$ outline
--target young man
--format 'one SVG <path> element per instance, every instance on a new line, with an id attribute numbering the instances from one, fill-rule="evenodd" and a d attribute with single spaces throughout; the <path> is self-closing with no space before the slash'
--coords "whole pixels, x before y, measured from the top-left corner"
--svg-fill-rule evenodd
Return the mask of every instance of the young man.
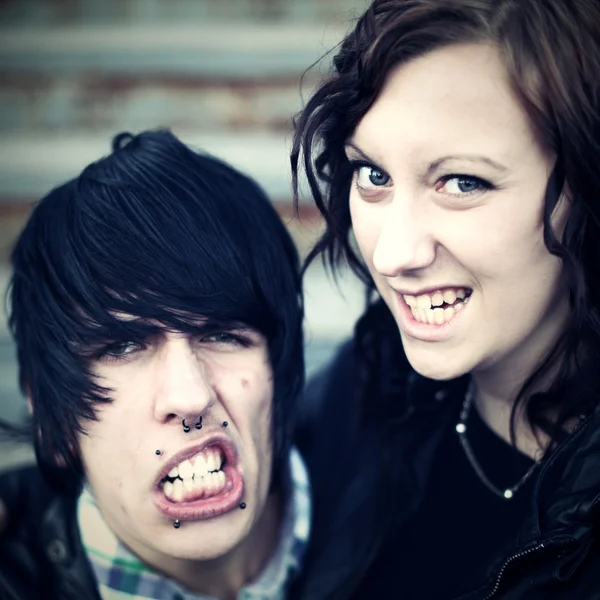
<path id="1" fill-rule="evenodd" d="M 87 167 L 77 178 L 53 190 L 37 206 L 13 250 L 10 324 L 17 346 L 21 385 L 30 405 L 38 467 L 3 476 L 0 486 L 11 519 L 0 540 L 0 597 L 11 599 L 206 599 L 301 597 L 290 588 L 306 589 L 306 574 L 298 578 L 310 532 L 310 499 L 306 468 L 292 441 L 298 395 L 303 385 L 302 302 L 298 259 L 294 245 L 266 196 L 253 181 L 213 157 L 193 152 L 165 130 L 115 138 L 112 154 Z"/>

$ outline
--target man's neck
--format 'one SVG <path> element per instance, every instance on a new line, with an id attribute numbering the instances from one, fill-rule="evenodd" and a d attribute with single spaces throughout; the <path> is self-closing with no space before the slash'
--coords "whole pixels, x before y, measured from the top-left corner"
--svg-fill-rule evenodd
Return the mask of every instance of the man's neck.
<path id="1" fill-rule="evenodd" d="M 222 600 L 235 600 L 241 588 L 255 580 L 265 568 L 275 551 L 279 538 L 282 516 L 281 495 L 273 492 L 267 499 L 262 515 L 246 538 L 227 554 L 211 561 L 186 561 L 174 559 L 167 564 L 160 564 L 160 571 L 193 592 Z"/>

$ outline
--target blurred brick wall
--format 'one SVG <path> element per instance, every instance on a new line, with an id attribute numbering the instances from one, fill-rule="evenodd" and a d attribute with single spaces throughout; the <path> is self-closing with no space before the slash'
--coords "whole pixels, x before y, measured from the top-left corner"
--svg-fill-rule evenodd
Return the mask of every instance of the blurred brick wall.
<path id="1" fill-rule="evenodd" d="M 366 0 L 0 0 L 0 292 L 6 287 L 8 272 L 7 256 L 34 202 L 55 186 L 74 176 L 88 163 L 109 152 L 109 139 L 120 130 L 136 131 L 159 126 L 170 126 L 185 141 L 215 154 L 255 177 L 268 193 L 304 255 L 323 227 L 309 199 L 303 199 L 298 220 L 293 217 L 290 194 L 289 153 L 292 115 L 301 108 L 301 73 L 340 42 L 350 23 L 364 8 Z M 307 371 L 309 376 L 330 357 L 340 339 L 347 336 L 363 304 L 362 287 L 351 277 L 340 277 L 335 286 L 318 264 L 305 276 L 305 328 Z M 0 314 L 0 418 L 17 419 L 25 406 L 18 390 L 14 352 L 2 310 Z M 31 457 L 29 450 L 3 445 L 0 439 L 0 469 Z M 330 55 L 303 78 L 302 93 L 306 97 L 329 65 Z"/>
<path id="2" fill-rule="evenodd" d="M 7 254 L 34 201 L 55 185 L 75 175 L 85 164 L 107 152 L 110 137 L 119 131 L 168 126 L 190 144 L 203 147 L 254 176 L 270 195 L 304 252 L 320 232 L 320 222 L 308 201 L 301 212 L 306 218 L 302 223 L 293 222 L 290 201 L 288 154 L 291 136 L 291 116 L 301 107 L 301 75 L 306 68 L 333 48 L 367 2 L 357 0 L 101 0 L 0 0 L 0 272 L 6 263 Z M 302 94 L 308 95 L 328 64 L 328 57 L 304 76 Z"/>

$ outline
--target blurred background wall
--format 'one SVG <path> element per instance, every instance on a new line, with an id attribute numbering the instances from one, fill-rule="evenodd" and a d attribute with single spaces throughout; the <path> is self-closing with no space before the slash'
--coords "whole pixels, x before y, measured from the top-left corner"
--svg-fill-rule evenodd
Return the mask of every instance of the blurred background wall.
<path id="1" fill-rule="evenodd" d="M 159 126 L 171 127 L 184 141 L 215 154 L 256 178 L 267 191 L 304 255 L 323 227 L 309 199 L 303 199 L 299 218 L 294 217 L 291 204 L 289 162 L 292 116 L 330 65 L 330 54 L 301 78 L 306 69 L 332 50 L 367 4 L 366 0 L 0 0 L 0 291 L 7 287 L 9 251 L 35 201 L 56 185 L 77 174 L 86 164 L 108 152 L 110 137 L 122 129 L 134 132 Z M 318 263 L 310 268 L 305 281 L 306 299 L 307 368 L 310 375 L 328 358 L 341 339 L 348 336 L 363 304 L 362 289 L 351 276 L 342 277 L 336 287 Z M 0 417 L 16 420 L 25 408 L 17 387 L 14 354 L 3 311 L 0 320 Z M 5 443 L 0 446 L 0 467 L 29 459 L 29 451 Z"/>

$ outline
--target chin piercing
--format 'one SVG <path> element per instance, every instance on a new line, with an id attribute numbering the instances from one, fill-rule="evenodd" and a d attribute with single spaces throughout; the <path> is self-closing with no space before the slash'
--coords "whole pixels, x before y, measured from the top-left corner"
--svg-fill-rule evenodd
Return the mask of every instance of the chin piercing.
<path id="1" fill-rule="evenodd" d="M 199 416 L 199 419 L 195 426 L 198 430 L 202 428 L 202 416 Z"/>
<path id="2" fill-rule="evenodd" d="M 247 505 L 246 504 L 245 502 L 241 502 L 239 505 L 240 509 L 245 509 Z"/>
<path id="3" fill-rule="evenodd" d="M 174 521 L 173 526 L 176 529 L 180 528 L 181 524 L 179 520 L 178 519 Z"/>
<path id="4" fill-rule="evenodd" d="M 226 427 L 228 426 L 228 422 L 226 421 L 225 420 L 222 424 L 222 427 Z"/>
<path id="5" fill-rule="evenodd" d="M 182 422 L 183 431 L 186 433 L 190 431 L 190 427 L 185 423 L 185 419 L 183 419 Z"/>
<path id="6" fill-rule="evenodd" d="M 161 453 L 162 453 L 160 449 L 156 449 L 158 450 L 155 450 L 155 454 L 157 455 L 161 455 Z"/>

